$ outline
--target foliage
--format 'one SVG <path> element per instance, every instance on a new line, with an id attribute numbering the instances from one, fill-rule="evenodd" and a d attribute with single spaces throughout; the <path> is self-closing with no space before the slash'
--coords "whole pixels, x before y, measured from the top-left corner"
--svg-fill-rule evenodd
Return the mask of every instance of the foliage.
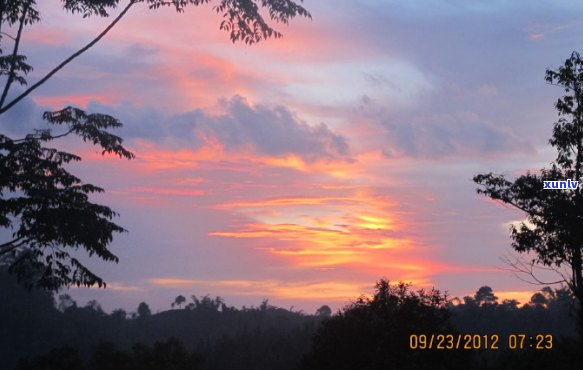
<path id="1" fill-rule="evenodd" d="M 100 343 L 110 342 L 115 350 L 111 356 L 132 357 L 135 343 L 141 343 L 149 348 L 146 352 L 153 353 L 156 342 L 166 343 L 172 336 L 186 349 L 204 356 L 203 368 L 216 370 L 239 369 L 269 370 L 273 369 L 286 370 L 296 369 L 296 364 L 308 349 L 318 318 L 270 306 L 264 312 L 258 307 L 244 310 L 232 307 L 214 311 L 203 305 L 191 310 L 173 310 L 131 318 L 121 316 L 118 309 L 109 314 L 100 313 L 96 302 L 77 305 L 71 298 L 64 298 L 67 302 L 65 311 L 58 310 L 52 301 L 50 292 L 35 290 L 29 291 L 16 284 L 15 279 L 0 268 L 0 291 L 4 292 L 0 307 L 0 357 L 3 361 L 0 369 L 13 370 L 19 358 L 26 358 L 33 364 L 36 358 L 48 354 L 51 349 L 67 347 L 76 349 L 87 370 L 97 366 L 92 360 Z M 113 366 L 108 369 L 128 369 L 121 366 Z M 107 368 L 105 360 L 102 368 Z"/>
<path id="2" fill-rule="evenodd" d="M 248 44 L 252 44 L 271 37 L 279 38 L 283 35 L 271 27 L 260 13 L 261 7 L 265 8 L 271 20 L 279 23 L 288 24 L 291 19 L 297 16 L 311 17 L 309 12 L 305 8 L 293 1 L 289 0 L 221 0 L 212 8 L 224 18 L 220 25 L 220 29 L 229 32 L 232 42 L 242 41 Z M 94 15 L 108 17 L 108 9 L 115 9 L 119 4 L 120 0 L 63 0 L 64 8 L 73 13 L 82 13 L 84 18 Z M 177 12 L 183 12 L 188 5 L 196 6 L 213 2 L 213 0 L 133 0 L 129 3 L 146 3 L 150 9 L 157 9 L 165 6 L 174 7 Z"/>
<path id="3" fill-rule="evenodd" d="M 499 349 L 487 351 L 473 351 L 471 369 L 546 369 L 550 368 L 565 369 L 578 369 L 580 365 L 580 352 L 577 348 L 574 309 L 573 300 L 569 290 L 563 287 L 553 289 L 544 286 L 539 292 L 534 293 L 530 300 L 521 306 L 519 302 L 514 299 L 506 299 L 500 303 L 494 302 L 478 304 L 477 300 L 472 297 L 465 297 L 465 303 L 460 303 L 450 306 L 450 322 L 461 333 L 468 333 L 480 335 L 496 335 L 499 339 Z M 535 336 L 542 333 L 553 336 L 553 348 L 547 351 L 535 350 L 529 347 L 520 351 L 508 349 L 508 338 L 519 333 L 528 336 Z M 488 295 L 495 296 L 493 290 L 482 287 L 476 293 L 474 297 L 480 296 L 479 292 L 488 290 Z M 536 302 L 541 294 L 545 299 L 545 305 Z"/>
<path id="4" fill-rule="evenodd" d="M 144 319 L 150 316 L 151 316 L 151 312 L 150 308 L 146 302 L 141 302 L 138 306 L 137 311 L 138 317 L 142 319 Z"/>
<path id="5" fill-rule="evenodd" d="M 43 146 L 48 142 L 70 133 L 78 135 L 85 141 L 89 141 L 102 147 L 104 153 L 112 153 L 129 159 L 134 155 L 122 146 L 122 139 L 105 130 L 121 126 L 120 122 L 110 116 L 99 114 L 89 114 L 79 109 L 69 107 L 60 111 L 44 114 L 48 123 L 66 127 L 66 133 L 56 136 L 49 130 L 40 130 L 17 141 L 0 134 L 0 227 L 13 229 L 12 239 L 0 245 L 0 257 L 10 262 L 10 271 L 26 284 L 51 290 L 70 285 L 101 286 L 106 284 L 69 252 L 83 247 L 90 256 L 95 255 L 106 261 L 117 261 L 117 257 L 106 248 L 115 233 L 126 231 L 110 220 L 117 214 L 108 207 L 93 203 L 89 199 L 90 194 L 104 192 L 102 188 L 89 184 L 85 184 L 64 167 L 68 162 L 81 160 L 76 155 Z"/>
<path id="6" fill-rule="evenodd" d="M 175 298 L 174 302 L 171 303 L 171 307 L 173 307 L 177 306 L 181 307 L 182 304 L 185 303 L 186 300 L 184 296 L 180 295 L 179 295 Z"/>
<path id="7" fill-rule="evenodd" d="M 372 298 L 361 297 L 328 320 L 323 321 L 314 338 L 312 349 L 303 362 L 303 369 L 369 369 L 414 369 L 427 368 L 431 364 L 432 368 L 447 368 L 457 364 L 465 354 L 461 353 L 445 353 L 437 351 L 417 351 L 409 349 L 409 335 L 414 334 L 441 333 L 452 330 L 447 323 L 448 313 L 446 306 L 446 296 L 437 290 L 420 290 L 414 293 L 406 283 L 392 285 L 386 280 L 380 280 L 376 286 L 376 292 Z"/>
<path id="8" fill-rule="evenodd" d="M 43 117 L 47 124 L 63 128 L 63 132 L 55 133 L 50 129 L 36 130 L 22 138 L 13 138 L 0 132 L 0 230 L 7 229 L 8 240 L 0 240 L 0 263 L 10 265 L 10 270 L 27 286 L 55 290 L 73 285 L 106 287 L 106 283 L 79 260 L 78 249 L 106 261 L 118 262 L 118 258 L 108 248 L 114 234 L 127 231 L 112 221 L 117 214 L 109 207 L 91 202 L 90 195 L 103 192 L 102 188 L 84 182 L 67 170 L 67 165 L 82 160 L 79 156 L 48 146 L 49 142 L 68 136 L 76 136 L 101 147 L 103 154 L 112 154 L 129 159 L 135 156 L 122 145 L 122 139 L 107 131 L 123 125 L 116 118 L 102 114 L 90 114 L 78 108 L 67 107 L 54 112 L 46 112 Z M 27 63 L 27 57 L 19 53 L 24 30 L 29 26 L 40 21 L 41 16 L 35 0 L 9 0 L 0 2 L 0 77 L 3 83 L 0 98 L 0 116 L 48 80 L 56 73 L 103 38 L 135 4 L 143 3 L 150 8 L 173 7 L 178 12 L 183 12 L 186 7 L 210 3 L 212 0 L 130 0 L 109 25 L 90 42 L 71 55 L 29 87 L 26 77 L 34 68 Z M 219 28 L 229 32 L 231 40 L 252 44 L 271 37 L 278 38 L 282 35 L 270 26 L 261 14 L 261 9 L 265 9 L 273 22 L 286 24 L 296 16 L 311 17 L 305 8 L 290 0 L 220 0 L 213 9 L 224 18 Z M 106 17 L 121 5 L 120 0 L 61 0 L 64 11 L 81 14 L 85 18 L 93 16 Z M 9 99 L 15 84 L 27 89 Z M 4 53 L 8 41 L 12 50 Z"/>
<path id="9" fill-rule="evenodd" d="M 217 312 L 220 310 L 224 311 L 228 309 L 221 297 L 216 297 L 213 299 L 208 295 L 202 296 L 204 297 L 199 298 L 195 295 L 190 295 L 193 302 L 184 307 L 189 310 L 195 310 L 213 312 Z"/>
<path id="10" fill-rule="evenodd" d="M 474 297 L 475 300 L 478 305 L 495 304 L 497 303 L 498 297 L 495 296 L 491 287 L 487 286 L 481 286 L 475 294 Z"/>
<path id="11" fill-rule="evenodd" d="M 326 319 L 330 317 L 332 315 L 332 311 L 330 307 L 327 305 L 322 305 L 316 312 L 316 316 Z"/>
<path id="12" fill-rule="evenodd" d="M 178 344 L 164 347 L 170 350 L 179 346 L 202 358 L 201 368 L 212 370 L 250 369 L 259 370 L 295 370 L 303 356 L 313 348 L 309 357 L 340 356 L 338 361 L 347 360 L 359 369 L 367 369 L 367 357 L 392 361 L 387 367 L 426 369 L 448 365 L 452 368 L 493 369 L 512 369 L 577 368 L 563 365 L 578 357 L 571 352 L 572 337 L 576 335 L 572 318 L 573 301 L 568 289 L 540 289 L 547 299 L 547 305 L 526 304 L 522 306 L 502 303 L 479 306 L 475 304 L 436 304 L 435 310 L 419 307 L 414 298 L 377 299 L 376 309 L 363 304 L 359 312 L 345 313 L 346 309 L 325 320 L 318 316 L 305 315 L 269 305 L 240 309 L 229 306 L 214 310 L 204 305 L 188 310 L 172 310 L 130 319 L 119 310 L 106 314 L 100 311 L 97 301 L 78 305 L 69 297 L 60 298 L 66 308 L 58 310 L 49 292 L 35 290 L 29 291 L 17 285 L 15 279 L 0 268 L 0 291 L 5 292 L 0 303 L 0 354 L 3 369 L 14 369 L 21 357 L 32 367 L 41 356 L 60 361 L 54 348 L 72 348 L 79 354 L 70 356 L 64 351 L 62 360 L 80 358 L 85 369 L 131 369 L 130 364 L 122 366 L 125 360 L 136 364 L 137 357 L 147 358 L 155 355 L 156 343 L 165 343 L 175 337 Z M 435 354 L 409 350 L 408 333 L 456 333 L 445 323 L 435 326 L 430 323 L 436 314 L 443 319 L 446 315 L 454 329 L 461 333 L 496 334 L 502 339 L 511 334 L 523 333 L 527 334 L 548 333 L 554 335 L 554 350 L 544 353 L 529 351 L 504 351 L 504 345 L 497 351 L 441 351 Z M 461 367 L 465 362 L 464 354 L 471 357 L 470 365 Z M 363 298 L 363 302 L 371 303 L 375 298 Z M 419 295 L 407 288 L 407 294 Z M 443 302 L 443 298 L 425 301 Z M 54 362 L 59 370 L 65 366 Z M 318 336 L 311 340 L 319 326 Z M 322 338 L 330 345 L 324 348 Z M 136 353 L 133 348 L 145 348 Z M 367 348 L 359 344 L 364 340 Z M 431 297 L 431 291 L 423 293 Z"/>
<path id="13" fill-rule="evenodd" d="M 481 186 L 476 192 L 510 205 L 526 213 L 527 221 L 511 227 L 512 246 L 518 253 L 527 253 L 534 256 L 533 262 L 558 269 L 564 266 L 569 273 L 565 279 L 576 298 L 581 302 L 583 298 L 583 266 L 582 262 L 583 218 L 583 199 L 582 195 L 583 171 L 583 61 L 577 51 L 573 53 L 559 69 L 546 71 L 546 82 L 562 87 L 565 93 L 555 104 L 559 117 L 554 126 L 549 144 L 557 149 L 557 156 L 549 169 L 543 169 L 537 174 L 528 172 L 512 181 L 507 180 L 504 176 L 490 173 L 476 175 L 473 180 Z M 566 180 L 579 181 L 577 190 L 544 190 L 544 180 Z M 579 316 L 583 319 L 583 310 Z"/>
<path id="14" fill-rule="evenodd" d="M 70 347 L 64 347 L 60 348 L 51 349 L 47 354 L 40 356 L 32 361 L 22 360 L 19 365 L 18 370 L 84 370 L 85 368 L 81 359 L 80 359 L 79 354 L 76 350 Z"/>
<path id="15" fill-rule="evenodd" d="M 123 369 L 128 370 L 157 370 L 161 369 L 180 370 L 195 370 L 200 369 L 202 360 L 200 356 L 195 353 L 191 353 L 184 348 L 184 345 L 174 338 L 169 338 L 167 341 L 157 342 L 151 347 L 143 344 L 138 344 L 134 345 L 131 352 L 120 351 L 111 343 L 103 342 L 96 346 L 93 355 L 93 369 L 98 370 Z"/>

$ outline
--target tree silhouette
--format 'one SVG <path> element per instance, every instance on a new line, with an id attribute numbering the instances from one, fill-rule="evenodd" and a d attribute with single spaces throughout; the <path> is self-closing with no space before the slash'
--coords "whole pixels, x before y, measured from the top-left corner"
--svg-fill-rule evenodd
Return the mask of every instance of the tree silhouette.
<path id="1" fill-rule="evenodd" d="M 499 298 L 494 295 L 492 288 L 488 286 L 482 286 L 476 292 L 474 296 L 475 301 L 479 306 L 490 304 L 496 304 L 498 299 Z"/>
<path id="2" fill-rule="evenodd" d="M 84 370 L 85 368 L 80 358 L 79 354 L 76 350 L 69 347 L 59 348 L 53 349 L 45 355 L 38 358 L 33 361 L 21 361 L 17 370 Z"/>
<path id="3" fill-rule="evenodd" d="M 167 341 L 157 342 L 152 347 L 142 344 L 137 344 L 133 346 L 132 352 L 126 352 L 117 349 L 114 344 L 106 342 L 99 343 L 94 350 L 92 363 L 95 370 L 108 370 L 113 369 L 136 370 L 158 370 L 162 369 L 177 370 L 196 370 L 201 368 L 202 359 L 195 353 L 191 353 L 184 348 L 184 345 L 174 338 L 169 338 Z"/>
<path id="4" fill-rule="evenodd" d="M 531 296 L 530 301 L 529 303 L 533 305 L 540 306 L 546 306 L 548 302 L 547 301 L 546 297 L 540 292 L 537 292 Z"/>
<path id="5" fill-rule="evenodd" d="M 115 320 L 119 322 L 122 321 L 126 320 L 127 316 L 127 312 L 124 310 L 120 308 L 112 311 L 113 312 L 109 315 Z"/>
<path id="6" fill-rule="evenodd" d="M 127 231 L 111 221 L 118 214 L 108 207 L 90 202 L 90 194 L 104 192 L 102 188 L 86 183 L 65 169 L 68 163 L 80 161 L 80 156 L 47 146 L 49 142 L 68 136 L 77 136 L 101 147 L 103 153 L 113 154 L 129 160 L 135 156 L 122 145 L 122 139 L 108 132 L 123 125 L 120 121 L 108 115 L 86 112 L 78 108 L 68 107 L 54 112 L 45 112 L 43 118 L 52 128 L 57 127 L 58 133 L 48 128 L 34 131 L 22 138 L 12 138 L 0 132 L 0 228 L 10 230 L 8 240 L 0 240 L 0 263 L 10 264 L 10 272 L 16 274 L 18 280 L 28 286 L 56 290 L 64 286 L 105 286 L 104 280 L 92 272 L 71 252 L 80 249 L 105 261 L 117 262 L 119 258 L 108 249 L 114 234 Z M 45 83 L 56 73 L 101 40 L 125 15 L 134 6 L 141 3 L 152 9 L 170 6 L 180 13 L 188 6 L 199 6 L 212 0 L 130 0 L 108 26 L 93 39 L 29 86 L 26 77 L 34 68 L 27 63 L 27 56 L 20 54 L 24 31 L 42 18 L 35 0 L 0 1 L 0 78 L 3 84 L 0 88 L 0 117 L 23 99 Z M 282 35 L 270 26 L 260 12 L 263 8 L 273 22 L 286 24 L 296 16 L 311 17 L 307 10 L 291 0 L 219 0 L 213 9 L 224 17 L 219 28 L 228 32 L 231 40 L 252 44 L 271 37 L 278 38 Z M 62 0 L 64 11 L 81 14 L 84 18 L 93 16 L 108 17 L 111 10 L 115 10 L 123 3 L 119 0 Z M 21 85 L 26 90 L 11 97 L 15 85 Z"/>
<path id="7" fill-rule="evenodd" d="M 193 302 L 189 305 L 189 309 L 210 312 L 217 312 L 225 306 L 223 299 L 217 296 L 214 300 L 208 295 L 202 296 L 204 297 L 199 298 L 195 295 L 190 295 Z"/>
<path id="8" fill-rule="evenodd" d="M 331 308 L 327 305 L 322 305 L 316 312 L 316 316 L 323 318 L 328 318 L 331 316 L 332 312 Z"/>
<path id="9" fill-rule="evenodd" d="M 183 303 L 185 303 L 186 299 L 184 296 L 180 295 L 179 295 L 175 298 L 174 302 L 171 303 L 171 307 L 173 307 L 177 306 L 180 308 Z"/>
<path id="10" fill-rule="evenodd" d="M 416 350 L 409 348 L 410 335 L 419 334 L 453 332 L 447 323 L 448 315 L 446 296 L 437 290 L 413 292 L 408 284 L 401 283 L 391 286 L 387 280 L 381 280 L 377 284 L 373 298 L 361 297 L 338 313 L 322 323 L 314 338 L 311 352 L 305 356 L 302 366 L 303 370 L 351 369 L 385 370 L 394 369 L 425 369 L 429 364 L 436 369 L 460 368 L 468 354 L 461 351 Z"/>
<path id="11" fill-rule="evenodd" d="M 583 267 L 582 263 L 583 217 L 583 198 L 580 184 L 576 189 L 564 190 L 553 190 L 545 189 L 545 181 L 554 180 L 570 180 L 582 184 L 583 166 L 583 61 L 577 52 L 573 52 L 563 65 L 556 70 L 547 70 L 545 79 L 548 83 L 563 88 L 565 94 L 559 98 L 555 105 L 560 119 L 555 123 L 549 144 L 556 148 L 557 156 L 549 169 L 542 169 L 539 174 L 527 173 L 510 182 L 504 176 L 490 173 L 476 175 L 473 180 L 481 186 L 476 192 L 510 205 L 526 213 L 527 221 L 511 227 L 512 246 L 518 253 L 529 253 L 534 256 L 533 263 L 559 269 L 565 267 L 569 274 L 563 277 L 579 303 L 583 301 Z M 579 309 L 579 319 L 583 337 L 583 310 Z"/>
<path id="12" fill-rule="evenodd" d="M 143 319 L 148 317 L 151 316 L 151 312 L 150 308 L 146 302 L 141 302 L 138 306 L 137 311 L 138 317 Z"/>
<path id="13" fill-rule="evenodd" d="M 48 123 L 65 127 L 66 132 L 54 136 L 50 129 L 38 130 L 22 139 L 12 139 L 0 133 L 0 227 L 14 229 L 11 239 L 0 244 L 0 258 L 11 265 L 10 271 L 27 284 L 52 290 L 71 285 L 104 285 L 102 279 L 95 275 L 75 257 L 71 256 L 70 251 L 83 247 L 90 255 L 95 255 L 106 261 L 117 261 L 117 257 L 106 248 L 116 232 L 122 232 L 126 230 L 110 221 L 117 214 L 109 208 L 89 201 L 89 194 L 103 192 L 101 188 L 85 183 L 64 168 L 64 164 L 81 160 L 76 155 L 45 146 L 43 144 L 69 134 L 75 134 L 102 147 L 104 152 L 113 153 L 121 157 L 132 158 L 133 154 L 122 146 L 122 139 L 109 133 L 107 129 L 121 126 L 120 122 L 110 116 L 98 114 L 88 114 L 82 110 L 69 107 L 57 112 L 45 113 L 44 118 Z"/>

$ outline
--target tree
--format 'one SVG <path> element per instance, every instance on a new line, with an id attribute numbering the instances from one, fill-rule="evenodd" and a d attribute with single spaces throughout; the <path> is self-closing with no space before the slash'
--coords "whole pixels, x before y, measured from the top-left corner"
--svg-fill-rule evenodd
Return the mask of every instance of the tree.
<path id="1" fill-rule="evenodd" d="M 331 308 L 327 305 L 323 305 L 318 309 L 316 311 L 316 316 L 326 319 L 330 317 L 332 313 L 332 312 Z"/>
<path id="2" fill-rule="evenodd" d="M 145 302 L 141 302 L 138 306 L 137 311 L 138 317 L 142 319 L 146 318 L 150 316 L 151 316 L 151 311 L 147 303 Z"/>
<path id="3" fill-rule="evenodd" d="M 105 314 L 101 306 L 97 301 L 98 300 L 92 300 L 88 301 L 84 308 L 86 310 L 92 313 L 96 314 L 100 316 L 104 316 Z"/>
<path id="4" fill-rule="evenodd" d="M 126 320 L 127 316 L 127 312 L 121 308 L 117 309 L 116 309 L 111 313 L 110 317 L 119 322 L 119 321 L 123 321 Z"/>
<path id="5" fill-rule="evenodd" d="M 583 301 L 583 267 L 582 263 L 583 233 L 583 200 L 581 187 L 583 170 L 583 61 L 577 52 L 573 52 L 563 65 L 556 70 L 547 69 L 545 79 L 549 84 L 561 87 L 565 94 L 557 100 L 555 106 L 558 112 L 559 119 L 554 125 L 549 144 L 557 150 L 557 157 L 548 170 L 544 168 L 538 173 L 528 173 L 510 181 L 503 176 L 490 173 L 476 175 L 473 180 L 481 186 L 477 192 L 521 210 L 526 214 L 527 221 L 511 227 L 512 246 L 518 253 L 529 253 L 534 256 L 531 267 L 537 264 L 555 269 L 558 273 L 563 266 L 567 272 L 563 278 L 579 302 Z M 548 188 L 553 180 L 566 180 L 573 181 L 578 185 L 575 189 L 563 190 L 553 190 Z M 580 325 L 583 325 L 583 310 L 579 309 Z"/>
<path id="6" fill-rule="evenodd" d="M 46 146 L 50 142 L 68 136 L 77 136 L 102 148 L 102 152 L 129 159 L 135 155 L 123 146 L 121 138 L 112 134 L 107 130 L 121 127 L 122 123 L 108 115 L 86 112 L 78 108 L 67 107 L 57 111 L 44 113 L 43 118 L 48 124 L 61 129 L 58 133 L 49 128 L 34 131 L 23 138 L 12 138 L 0 132 L 0 230 L 8 229 L 8 240 L 0 240 L 0 264 L 10 265 L 9 271 L 27 286 L 55 290 L 65 286 L 77 285 L 105 287 L 105 282 L 90 270 L 71 252 L 80 249 L 105 261 L 117 262 L 119 258 L 108 249 L 114 234 L 127 231 L 112 221 L 118 214 L 108 207 L 91 202 L 91 194 L 103 192 L 102 188 L 84 182 L 66 170 L 66 164 L 82 160 L 79 156 Z M 197 6 L 212 0 L 130 0 L 108 26 L 91 41 L 28 87 L 26 76 L 34 68 L 27 63 L 27 57 L 19 53 L 25 29 L 41 19 L 35 0 L 8 0 L 0 2 L 0 80 L 3 84 L 0 95 L 0 116 L 45 83 L 56 73 L 103 38 L 124 16 L 132 7 L 143 4 L 151 9 L 170 6 L 180 13 L 188 6 Z M 283 35 L 270 26 L 261 14 L 262 7 L 273 22 L 286 24 L 296 16 L 311 17 L 305 8 L 290 0 L 217 0 L 214 10 L 224 17 L 219 28 L 228 32 L 231 40 L 252 44 L 271 37 L 278 38 Z M 105 17 L 122 5 L 121 0 L 61 0 L 65 11 L 82 14 L 83 18 L 94 16 Z M 25 90 L 21 92 L 14 91 L 14 85 L 21 85 Z"/>
<path id="7" fill-rule="evenodd" d="M 181 305 L 181 304 L 185 303 L 186 299 L 184 296 L 180 295 L 178 295 L 175 299 L 173 303 L 171 303 L 171 307 L 172 307 L 178 306 L 180 309 Z"/>
<path id="8" fill-rule="evenodd" d="M 488 286 L 483 286 L 478 289 L 474 296 L 475 301 L 479 306 L 491 304 L 496 304 L 498 299 L 499 298 L 494 295 L 492 288 Z"/>
<path id="9" fill-rule="evenodd" d="M 224 300 L 218 296 L 213 299 L 207 294 L 199 299 L 196 295 L 191 295 L 192 302 L 189 309 L 194 310 L 204 311 L 211 312 L 218 312 L 221 308 L 225 306 Z"/>
<path id="10" fill-rule="evenodd" d="M 461 368 L 467 358 L 468 352 L 456 351 L 415 350 L 410 348 L 410 336 L 435 333 L 453 333 L 448 323 L 447 297 L 438 290 L 420 290 L 416 292 L 411 290 L 409 285 L 402 283 L 392 285 L 386 280 L 380 280 L 376 286 L 376 290 L 372 298 L 361 297 L 338 313 L 323 322 L 314 337 L 312 348 L 303 361 L 302 368 L 306 370 L 349 369 L 387 370 L 392 369 L 426 369 L 429 363 L 435 369 Z"/>
<path id="11" fill-rule="evenodd" d="M 546 307 L 546 306 L 548 302 L 546 297 L 540 292 L 536 292 L 538 293 L 533 294 L 530 299 L 530 304 L 536 306 Z"/>
<path id="12" fill-rule="evenodd" d="M 520 303 L 518 300 L 514 299 L 504 299 L 502 302 L 501 307 L 510 310 L 517 310 Z"/>

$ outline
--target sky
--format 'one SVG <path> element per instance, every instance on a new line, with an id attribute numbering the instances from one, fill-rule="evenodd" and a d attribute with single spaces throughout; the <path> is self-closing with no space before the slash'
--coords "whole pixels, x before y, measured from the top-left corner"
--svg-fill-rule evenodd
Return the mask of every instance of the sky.
<path id="1" fill-rule="evenodd" d="M 557 116 L 553 105 L 562 90 L 543 81 L 546 68 L 558 68 L 580 45 L 583 28 L 583 4 L 577 1 L 447 0 L 305 0 L 313 19 L 296 18 L 288 25 L 273 25 L 285 36 L 253 45 L 233 44 L 219 26 L 221 19 L 209 5 L 188 8 L 181 15 L 170 9 L 150 10 L 138 3 L 104 39 L 3 116 L 3 129 L 15 136 L 43 126 L 42 112 L 70 105 L 116 117 L 125 125 L 116 132 L 137 156 L 133 161 L 100 155 L 99 149 L 75 140 L 59 143 L 84 157 L 71 169 L 85 181 L 107 189 L 94 199 L 120 212 L 116 222 L 129 231 L 116 237 L 110 248 L 120 259 L 118 265 L 85 258 L 89 266 L 108 282 L 107 289 L 72 289 L 64 291 L 80 301 L 97 299 L 107 311 L 120 307 L 134 312 L 139 302 L 147 301 L 154 311 L 169 309 L 177 294 L 222 296 L 232 306 L 258 306 L 264 298 L 276 306 L 312 313 L 325 303 L 337 310 L 361 294 L 370 294 L 379 278 L 412 283 L 415 288 L 436 288 L 461 298 L 488 284 L 500 298 L 515 298 L 524 304 L 538 287 L 513 275 L 504 259 L 511 255 L 509 224 L 525 219 L 522 213 L 476 194 L 475 174 L 493 172 L 511 177 L 547 166 L 555 157 L 547 142 Z M 109 21 L 64 13 L 58 2 L 39 2 L 42 21 L 25 30 L 21 49 L 34 69 L 28 81 L 36 80 L 99 33 Z"/>

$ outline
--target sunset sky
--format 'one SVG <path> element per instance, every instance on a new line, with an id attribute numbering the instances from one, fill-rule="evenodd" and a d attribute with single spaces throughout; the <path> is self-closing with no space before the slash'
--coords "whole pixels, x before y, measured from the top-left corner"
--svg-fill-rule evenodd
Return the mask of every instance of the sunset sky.
<path id="1" fill-rule="evenodd" d="M 118 132 L 138 158 L 131 161 L 101 156 L 98 149 L 81 142 L 62 143 L 84 158 L 73 170 L 84 180 L 108 190 L 96 199 L 121 213 L 116 221 L 130 232 L 116 237 L 111 249 L 121 258 L 118 265 L 91 259 L 89 265 L 108 282 L 108 289 L 72 289 L 68 292 L 82 303 L 96 298 L 109 311 L 120 306 L 132 312 L 143 299 L 155 310 L 168 309 L 176 294 L 221 296 L 232 305 L 259 305 L 265 297 L 274 305 L 313 312 L 324 303 L 337 309 L 362 293 L 371 293 L 375 282 L 382 277 L 414 283 L 414 287 L 447 290 L 451 296 L 471 295 L 482 285 L 490 285 L 500 298 L 515 298 L 524 303 L 537 288 L 516 278 L 501 259 L 510 253 L 509 223 L 525 219 L 523 214 L 478 195 L 472 178 L 476 173 L 494 172 L 514 176 L 549 165 L 555 153 L 547 144 L 556 115 L 553 105 L 562 90 L 544 83 L 544 69 L 557 67 L 583 44 L 583 3 L 579 1 L 453 0 L 305 0 L 313 19 L 294 19 L 289 26 L 274 25 L 285 36 L 252 46 L 231 43 L 228 34 L 218 29 L 221 18 L 210 6 L 190 7 L 181 15 L 170 9 L 150 10 L 138 3 L 103 40 L 2 117 L 4 129 L 17 136 L 42 125 L 41 112 L 70 105 L 115 116 L 125 124 Z M 99 33 L 109 20 L 88 19 L 65 13 L 57 1 L 38 1 L 43 21 L 26 30 L 21 49 L 35 68 L 28 81 L 34 81 Z"/>

